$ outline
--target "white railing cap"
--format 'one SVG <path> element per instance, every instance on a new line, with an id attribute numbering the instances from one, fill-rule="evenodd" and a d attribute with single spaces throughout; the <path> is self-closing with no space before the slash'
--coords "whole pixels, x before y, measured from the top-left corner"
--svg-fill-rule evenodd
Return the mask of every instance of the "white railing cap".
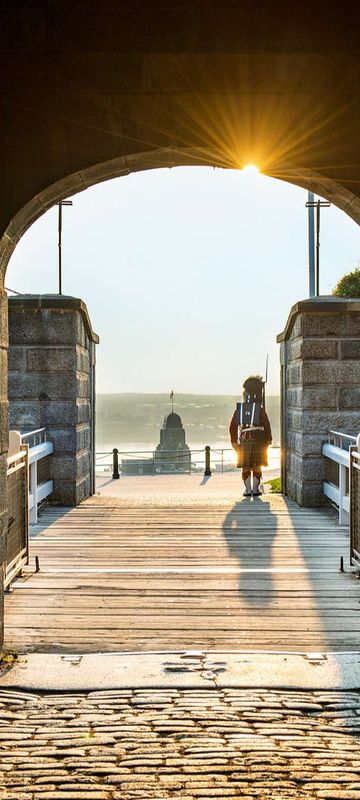
<path id="1" fill-rule="evenodd" d="M 53 451 L 53 445 L 50 441 L 46 441 L 35 446 L 29 449 L 29 464 L 33 463 L 40 460 L 46 456 L 51 454 Z"/>
<path id="2" fill-rule="evenodd" d="M 336 463 L 349 467 L 350 463 L 350 455 L 349 451 L 343 449 L 335 445 L 328 443 L 324 443 L 322 450 L 323 455 Z"/>

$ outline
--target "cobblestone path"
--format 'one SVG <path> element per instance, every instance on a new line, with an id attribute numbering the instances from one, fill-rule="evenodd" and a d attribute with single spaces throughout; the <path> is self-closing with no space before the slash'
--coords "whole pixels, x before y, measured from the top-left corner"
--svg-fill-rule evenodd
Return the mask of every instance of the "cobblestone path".
<path id="1" fill-rule="evenodd" d="M 355 692 L 313 692 L 258 690 L 146 690 L 142 689 L 86 693 L 73 695 L 33 695 L 17 692 L 0 692 L 0 800 L 117 800 L 171 798 L 182 800 L 201 798 L 270 798 L 277 800 L 288 798 L 326 798 L 336 800 L 357 800 L 360 796 L 360 694 Z"/>

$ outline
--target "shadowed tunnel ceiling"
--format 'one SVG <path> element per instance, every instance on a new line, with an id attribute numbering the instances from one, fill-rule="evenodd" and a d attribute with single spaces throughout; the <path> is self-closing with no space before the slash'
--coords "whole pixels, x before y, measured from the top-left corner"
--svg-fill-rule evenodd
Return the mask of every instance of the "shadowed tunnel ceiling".
<path id="1" fill-rule="evenodd" d="M 302 2 L 265 0 L 156 2 L 68 2 L 56 1 L 24 3 L 0 3 L 0 64 L 1 142 L 0 257 L 3 271 L 19 237 L 54 202 L 102 180 L 145 168 L 190 164 L 210 164 L 232 169 L 255 162 L 264 173 L 317 191 L 360 222 L 360 3 L 352 0 L 315 0 Z"/>

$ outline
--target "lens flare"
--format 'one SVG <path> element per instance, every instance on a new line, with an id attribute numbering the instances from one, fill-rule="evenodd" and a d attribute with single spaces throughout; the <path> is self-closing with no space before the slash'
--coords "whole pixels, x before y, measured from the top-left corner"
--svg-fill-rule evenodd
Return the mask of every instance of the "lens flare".
<path id="1" fill-rule="evenodd" d="M 250 174 L 259 174 L 260 172 L 259 168 L 254 164 L 253 164 L 249 163 L 251 164 L 247 164 L 242 168 L 243 173 Z"/>

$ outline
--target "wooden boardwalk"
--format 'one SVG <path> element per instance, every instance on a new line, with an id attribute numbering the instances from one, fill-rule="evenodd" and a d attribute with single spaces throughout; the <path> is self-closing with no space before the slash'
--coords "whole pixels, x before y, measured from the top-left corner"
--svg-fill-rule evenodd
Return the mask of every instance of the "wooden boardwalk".
<path id="1" fill-rule="evenodd" d="M 31 566 L 6 598 L 6 644 L 24 652 L 164 651 L 190 649 L 243 651 L 256 650 L 311 652 L 360 650 L 360 583 L 351 573 L 339 573 L 340 555 L 348 562 L 348 534 L 330 510 L 303 510 L 279 496 L 266 496 L 258 500 L 244 500 L 228 507 L 122 507 L 118 505 L 85 504 L 76 509 L 47 509 L 34 531 L 31 546 Z M 41 572 L 33 573 L 35 555 L 40 559 Z"/>

